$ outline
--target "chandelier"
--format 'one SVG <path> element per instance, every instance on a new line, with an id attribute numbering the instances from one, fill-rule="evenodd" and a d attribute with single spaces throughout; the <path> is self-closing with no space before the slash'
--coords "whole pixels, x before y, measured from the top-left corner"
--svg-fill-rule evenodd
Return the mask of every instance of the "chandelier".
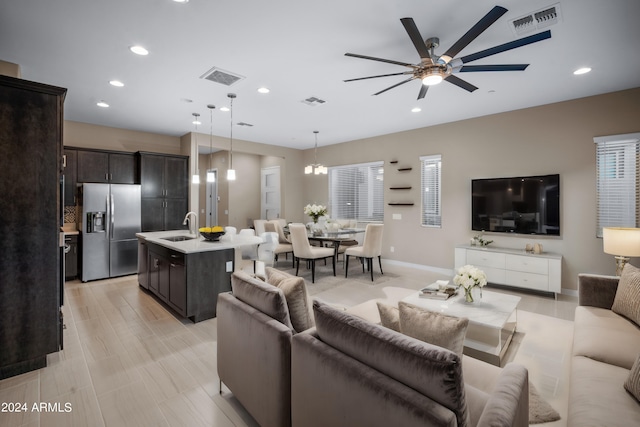
<path id="1" fill-rule="evenodd" d="M 313 174 L 317 175 L 324 174 L 326 175 L 328 172 L 328 168 L 318 163 L 317 158 L 317 143 L 318 145 L 317 139 L 319 131 L 313 131 L 315 136 L 314 157 L 314 163 L 306 166 L 304 170 L 304 174 Z"/>

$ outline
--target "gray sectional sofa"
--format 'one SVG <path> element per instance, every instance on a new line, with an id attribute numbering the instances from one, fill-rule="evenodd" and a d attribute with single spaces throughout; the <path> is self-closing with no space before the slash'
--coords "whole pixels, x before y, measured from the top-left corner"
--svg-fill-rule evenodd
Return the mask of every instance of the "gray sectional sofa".
<path id="1" fill-rule="evenodd" d="M 528 372 L 523 366 L 512 364 L 502 369 L 488 364 L 412 338 L 317 301 L 313 303 L 317 326 L 301 331 L 307 306 L 306 290 L 300 293 L 298 278 L 288 278 L 274 281 L 279 287 L 261 281 L 243 273 L 233 273 L 232 278 L 232 293 L 221 294 L 218 299 L 218 371 L 220 379 L 262 427 L 364 426 L 373 427 L 404 426 L 528 426 Z M 279 272 L 268 270 L 277 280 Z M 314 318 L 309 318 L 308 325 L 314 326 Z"/>
<path id="2" fill-rule="evenodd" d="M 574 336 L 572 352 L 568 420 L 568 427 L 599 426 L 640 426 L 640 403 L 623 387 L 636 360 L 640 354 L 640 328 L 634 322 L 612 310 L 619 283 L 619 277 L 581 274 L 578 279 L 579 305 L 575 310 Z"/>

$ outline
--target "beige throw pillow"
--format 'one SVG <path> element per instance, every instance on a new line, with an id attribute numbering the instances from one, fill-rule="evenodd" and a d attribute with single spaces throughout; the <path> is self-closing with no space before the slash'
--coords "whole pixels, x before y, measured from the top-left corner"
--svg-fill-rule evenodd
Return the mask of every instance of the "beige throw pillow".
<path id="1" fill-rule="evenodd" d="M 618 286 L 612 307 L 612 311 L 629 319 L 640 326 L 640 270 L 630 264 L 626 264 L 623 270 Z"/>
<path id="2" fill-rule="evenodd" d="M 378 301 L 377 305 L 381 321 L 381 325 L 395 331 L 400 332 L 400 325 L 399 310 L 398 308 Z"/>
<path id="3" fill-rule="evenodd" d="M 628 377 L 624 384 L 624 388 L 630 393 L 634 396 L 637 401 L 640 402 L 640 355 L 639 355 L 631 369 Z"/>
<path id="4" fill-rule="evenodd" d="M 267 283 L 277 287 L 283 291 L 288 309 L 291 322 L 295 331 L 300 332 L 308 329 L 314 325 L 310 314 L 310 309 L 308 305 L 308 300 L 306 286 L 304 279 L 300 277 L 293 276 L 272 268 L 267 268 Z"/>
<path id="5" fill-rule="evenodd" d="M 429 311 L 408 303 L 401 301 L 399 303 L 399 310 L 400 332 L 412 337 L 450 350 L 461 356 L 463 352 L 464 340 L 469 321 L 467 318 L 462 318 L 450 316 L 435 312 Z"/>

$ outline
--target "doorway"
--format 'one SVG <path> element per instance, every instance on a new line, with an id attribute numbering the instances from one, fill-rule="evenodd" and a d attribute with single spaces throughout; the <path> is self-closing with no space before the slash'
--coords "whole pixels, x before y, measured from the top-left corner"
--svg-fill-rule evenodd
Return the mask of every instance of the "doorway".
<path id="1" fill-rule="evenodd" d="M 272 219 L 280 218 L 281 208 L 280 171 L 280 166 L 274 166 L 261 169 L 261 218 L 269 220 Z"/>
<path id="2" fill-rule="evenodd" d="M 218 193 L 218 176 L 217 169 L 209 169 L 206 173 L 213 173 L 214 177 L 214 182 L 206 182 L 206 227 L 212 227 L 218 225 L 218 210 L 217 208 L 219 200 Z"/>

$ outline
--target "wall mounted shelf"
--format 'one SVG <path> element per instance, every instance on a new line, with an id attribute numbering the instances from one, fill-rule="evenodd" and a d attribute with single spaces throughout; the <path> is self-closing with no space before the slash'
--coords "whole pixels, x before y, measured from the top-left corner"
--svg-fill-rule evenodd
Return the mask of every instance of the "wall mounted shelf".
<path id="1" fill-rule="evenodd" d="M 389 202 L 388 205 L 391 206 L 412 206 L 415 204 L 413 203 L 401 203 Z"/>
<path id="2" fill-rule="evenodd" d="M 388 189 L 393 190 L 408 190 L 412 188 L 411 186 L 397 186 L 395 187 L 391 187 Z"/>
<path id="3" fill-rule="evenodd" d="M 400 172 L 404 172 L 413 170 L 412 169 L 412 167 L 403 167 L 405 168 L 400 168 L 396 169 Z"/>
<path id="4" fill-rule="evenodd" d="M 392 164 L 396 164 L 399 162 L 397 160 L 393 160 L 388 163 Z"/>

